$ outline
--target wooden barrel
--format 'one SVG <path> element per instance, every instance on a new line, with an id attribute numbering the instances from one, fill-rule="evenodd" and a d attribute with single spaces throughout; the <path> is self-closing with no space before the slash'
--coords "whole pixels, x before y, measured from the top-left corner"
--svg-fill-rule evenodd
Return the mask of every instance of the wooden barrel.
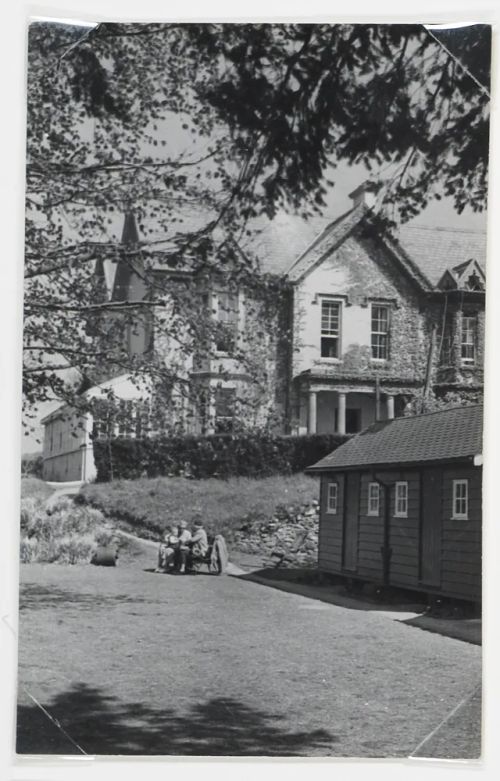
<path id="1" fill-rule="evenodd" d="M 93 554 L 90 563 L 99 566 L 116 566 L 118 557 L 118 553 L 116 545 L 99 545 Z"/>

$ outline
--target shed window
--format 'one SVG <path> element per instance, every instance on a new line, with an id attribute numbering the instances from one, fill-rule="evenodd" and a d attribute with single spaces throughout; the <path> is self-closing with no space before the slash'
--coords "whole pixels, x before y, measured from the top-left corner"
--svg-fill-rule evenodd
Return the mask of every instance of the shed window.
<path id="1" fill-rule="evenodd" d="M 379 516 L 380 492 L 380 487 L 379 483 L 375 482 L 370 482 L 368 488 L 368 515 L 373 516 Z"/>
<path id="2" fill-rule="evenodd" d="M 332 514 L 337 514 L 338 498 L 338 482 L 332 482 L 328 484 L 327 497 L 327 513 Z"/>
<path id="3" fill-rule="evenodd" d="M 395 487 L 395 517 L 408 517 L 408 482 L 396 482 Z"/>
<path id="4" fill-rule="evenodd" d="M 453 519 L 468 519 L 468 479 L 453 480 Z"/>
<path id="5" fill-rule="evenodd" d="M 341 306 L 339 302 L 328 300 L 323 300 L 321 306 L 321 357 L 338 359 L 340 355 L 340 351 L 339 347 L 340 341 L 340 328 Z"/>
<path id="6" fill-rule="evenodd" d="M 372 359 L 386 361 L 389 357 L 389 306 L 372 305 L 371 314 L 371 345 Z"/>

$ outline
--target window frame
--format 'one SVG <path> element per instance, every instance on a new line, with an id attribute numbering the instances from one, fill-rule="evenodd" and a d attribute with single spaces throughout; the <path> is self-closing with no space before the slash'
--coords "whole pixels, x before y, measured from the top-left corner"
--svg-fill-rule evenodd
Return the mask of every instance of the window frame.
<path id="1" fill-rule="evenodd" d="M 461 479 L 453 479 L 452 513 L 452 520 L 469 520 L 469 481 L 466 477 Z M 465 502 L 465 512 L 457 512 L 457 502 Z M 465 485 L 465 496 L 457 496 L 457 488 Z"/>
<path id="2" fill-rule="evenodd" d="M 399 518 L 408 518 L 408 481 L 398 481 L 395 483 L 394 500 L 394 517 Z M 404 501 L 405 506 L 403 510 L 398 510 L 398 500 L 402 497 L 398 497 L 398 489 L 402 488 L 403 486 L 405 490 Z"/>
<path id="3" fill-rule="evenodd" d="M 372 302 L 370 312 L 370 353 L 371 361 L 378 363 L 385 363 L 389 361 L 390 357 L 390 339 L 391 317 L 391 308 L 388 304 L 376 302 Z M 387 317 L 386 321 L 387 325 L 386 331 L 374 330 L 373 324 L 375 308 L 385 310 Z M 385 357 L 376 357 L 374 354 L 374 336 L 385 337 Z"/>
<path id="4" fill-rule="evenodd" d="M 477 350 L 477 345 L 478 323 L 477 313 L 461 312 L 460 329 L 460 355 L 462 365 L 469 366 L 473 366 L 476 364 Z M 464 356 L 464 348 L 471 348 L 472 352 L 472 357 Z M 473 327 L 471 328 L 464 329 L 464 321 L 472 321 Z M 471 341 L 464 341 L 464 335 L 471 333 Z"/>
<path id="5" fill-rule="evenodd" d="M 237 388 L 233 387 L 216 387 L 213 392 L 213 427 L 214 433 L 233 433 L 236 421 Z M 230 398 L 229 407 L 232 415 L 225 415 L 219 414 L 217 409 L 219 402 L 218 395 L 221 403 L 225 393 L 227 398 L 222 404 L 227 405 L 228 403 L 227 399 Z"/>
<path id="6" fill-rule="evenodd" d="M 240 298 L 238 290 L 216 290 L 213 296 L 216 304 L 215 311 L 215 317 L 216 323 L 227 330 L 227 334 L 215 334 L 215 342 L 214 346 L 216 355 L 229 355 L 236 345 L 240 334 Z M 221 298 L 227 297 L 228 307 L 221 307 Z M 220 317 L 222 312 L 224 312 L 224 317 Z M 222 343 L 224 339 L 228 345 Z M 230 339 L 233 344 L 228 344 Z"/>
<path id="7" fill-rule="evenodd" d="M 319 344 L 321 360 L 334 361 L 340 361 L 342 353 L 342 326 L 343 312 L 342 301 L 336 298 L 325 296 L 320 296 L 320 346 Z M 333 333 L 323 327 L 323 307 L 334 305 L 337 309 L 337 318 L 338 324 L 337 331 Z M 334 356 L 322 355 L 323 349 L 322 350 L 323 339 L 335 340 L 337 354 Z"/>
<path id="8" fill-rule="evenodd" d="M 338 481 L 328 481 L 326 488 L 326 508 L 325 512 L 329 515 L 338 515 L 338 493 L 339 495 L 338 486 Z M 335 487 L 335 503 L 333 508 L 331 502 L 332 497 L 330 489 Z"/>
<path id="9" fill-rule="evenodd" d="M 367 506 L 367 515 L 373 517 L 380 517 L 380 483 L 373 481 L 368 483 Z M 371 502 L 374 497 L 371 496 L 371 491 L 373 488 L 377 488 L 376 497 L 376 510 L 371 507 Z"/>

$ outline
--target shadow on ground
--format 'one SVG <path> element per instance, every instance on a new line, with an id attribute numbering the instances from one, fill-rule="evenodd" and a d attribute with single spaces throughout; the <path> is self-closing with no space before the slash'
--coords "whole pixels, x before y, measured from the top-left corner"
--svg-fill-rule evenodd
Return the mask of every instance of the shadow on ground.
<path id="1" fill-rule="evenodd" d="M 393 589 L 378 597 L 375 592 L 375 587 L 370 591 L 357 592 L 348 590 L 345 579 L 328 576 L 321 579 L 317 570 L 310 568 L 270 568 L 264 567 L 236 576 L 240 579 L 259 583 L 283 590 L 351 609 L 366 611 L 388 611 L 396 613 L 423 612 L 427 603 L 423 595 Z"/>
<path id="2" fill-rule="evenodd" d="M 477 645 L 482 645 L 482 623 L 480 617 L 434 615 L 426 612 L 427 601 L 426 596 L 398 589 L 392 589 L 377 596 L 375 588 L 359 593 L 349 591 L 344 580 L 332 576 L 319 581 L 317 570 L 309 568 L 260 568 L 236 577 L 296 594 L 312 599 L 355 610 L 382 612 L 406 625 Z"/>
<path id="3" fill-rule="evenodd" d="M 207 756 L 307 756 L 319 749 L 331 747 L 338 740 L 325 730 L 290 732 L 279 728 L 280 716 L 266 711 L 253 709 L 233 699 L 220 697 L 195 705 L 183 716 L 172 709 L 156 710 L 146 707 L 141 703 L 124 703 L 98 689 L 81 684 L 59 695 L 44 707 L 72 739 L 87 754 L 99 754 Z M 79 750 L 49 718 L 35 704 L 18 706 L 17 729 L 17 754 L 80 754 Z"/>
<path id="4" fill-rule="evenodd" d="M 74 608 L 93 610 L 100 607 L 107 607 L 116 604 L 125 604 L 150 603 L 154 601 L 131 594 L 131 595 L 120 594 L 116 595 L 88 593 L 84 593 L 74 590 L 67 590 L 54 587 L 49 588 L 39 585 L 24 584 L 20 588 L 20 611 L 35 609 L 52 609 L 56 607 L 66 607 L 70 605 Z"/>

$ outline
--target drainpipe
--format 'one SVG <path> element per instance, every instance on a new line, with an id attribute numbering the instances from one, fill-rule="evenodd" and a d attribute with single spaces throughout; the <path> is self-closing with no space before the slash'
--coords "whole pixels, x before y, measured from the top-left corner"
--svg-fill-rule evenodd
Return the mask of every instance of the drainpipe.
<path id="1" fill-rule="evenodd" d="M 437 327 L 434 324 L 431 331 L 426 370 L 423 392 L 423 400 L 427 399 L 431 389 L 433 370 L 433 365 L 435 349 Z"/>
<path id="2" fill-rule="evenodd" d="M 390 546 L 390 518 L 391 496 L 391 490 L 393 483 L 389 483 L 382 480 L 374 474 L 374 480 L 384 487 L 384 513 L 383 536 L 383 543 L 380 550 L 382 559 L 383 585 L 388 587 L 390 580 L 390 565 L 392 554 L 392 549 Z"/>
<path id="3" fill-rule="evenodd" d="M 381 415 L 380 412 L 380 381 L 378 376 L 376 376 L 375 381 L 375 419 L 376 421 L 380 420 Z"/>

